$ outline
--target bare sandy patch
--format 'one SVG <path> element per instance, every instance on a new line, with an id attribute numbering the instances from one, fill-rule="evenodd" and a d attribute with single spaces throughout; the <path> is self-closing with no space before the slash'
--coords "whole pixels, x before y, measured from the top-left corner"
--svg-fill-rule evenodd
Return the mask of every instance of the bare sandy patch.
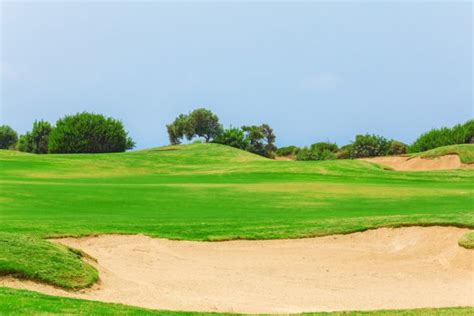
<path id="1" fill-rule="evenodd" d="M 49 294 L 118 303 L 158 309 L 256 313 L 286 313 L 310 311 L 361 310 L 461 306 L 474 305 L 474 251 L 458 247 L 458 240 L 470 230 L 450 227 L 409 227 L 396 229 L 384 228 L 359 233 L 303 239 L 254 241 L 200 242 L 155 239 L 141 235 L 109 235 L 81 238 L 64 238 L 56 241 L 82 250 L 98 260 L 97 266 L 101 281 L 92 288 L 75 293 L 31 282 L 7 278 L 0 279 L 0 286 L 31 289 Z"/>
<path id="2" fill-rule="evenodd" d="M 460 161 L 459 155 L 446 155 L 441 157 L 433 158 L 428 158 L 414 157 L 416 158 L 397 156 L 378 157 L 370 158 L 364 158 L 363 160 L 387 166 L 395 170 L 400 171 L 417 171 L 440 170 L 449 170 L 463 168 L 474 168 L 474 165 L 464 164 Z"/>

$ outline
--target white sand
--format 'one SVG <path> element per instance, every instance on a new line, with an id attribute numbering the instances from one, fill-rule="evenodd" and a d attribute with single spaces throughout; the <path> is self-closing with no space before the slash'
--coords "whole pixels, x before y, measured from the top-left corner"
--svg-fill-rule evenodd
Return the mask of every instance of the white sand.
<path id="1" fill-rule="evenodd" d="M 457 241 L 469 230 L 450 227 L 411 227 L 395 229 L 385 228 L 354 234 L 290 240 L 211 242 L 174 241 L 150 238 L 142 235 L 108 235 L 75 239 L 70 237 L 56 241 L 84 251 L 97 259 L 101 282 L 92 288 L 78 292 L 70 292 L 29 281 L 21 281 L 8 277 L 0 278 L 0 285 L 35 290 L 49 294 L 103 301 L 160 309 L 257 313 L 285 313 L 309 311 L 358 310 L 461 306 L 474 305 L 474 251 L 459 247 Z"/>

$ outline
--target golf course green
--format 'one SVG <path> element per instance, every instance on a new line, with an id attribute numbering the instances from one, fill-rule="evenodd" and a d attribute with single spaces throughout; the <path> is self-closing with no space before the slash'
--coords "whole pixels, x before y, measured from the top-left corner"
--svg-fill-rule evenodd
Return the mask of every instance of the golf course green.
<path id="1" fill-rule="evenodd" d="M 366 161 L 354 160 L 310 161 L 278 161 L 265 158 L 227 146 L 215 144 L 190 144 L 111 154 L 61 154 L 39 155 L 4 150 L 0 150 L 0 275 L 10 275 L 42 282 L 69 289 L 78 289 L 90 286 L 98 280 L 98 272 L 82 260 L 83 253 L 46 241 L 51 237 L 105 234 L 141 234 L 170 239 L 215 241 L 238 239 L 262 239 L 297 238 L 356 232 L 385 226 L 440 225 L 474 228 L 474 169 L 415 172 L 397 172 Z M 60 313 L 79 305 L 88 306 L 96 304 L 103 314 L 117 312 L 136 314 L 141 312 L 123 306 L 60 298 L 53 298 L 24 291 L 0 288 L 0 311 L 14 310 L 23 306 L 25 314 L 55 312 Z M 474 162 L 474 145 L 455 145 L 420 154 L 424 158 L 456 153 L 465 164 Z M 474 241 L 471 234 L 459 242 L 465 247 L 472 248 Z M 453 315 L 473 313 L 471 308 L 448 310 Z M 408 314 L 432 314 L 422 310 Z"/>

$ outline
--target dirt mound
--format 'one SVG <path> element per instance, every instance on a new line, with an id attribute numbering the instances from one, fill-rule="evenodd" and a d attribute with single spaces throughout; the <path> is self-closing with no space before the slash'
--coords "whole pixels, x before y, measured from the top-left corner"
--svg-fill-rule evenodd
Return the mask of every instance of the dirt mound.
<path id="1" fill-rule="evenodd" d="M 120 303 L 158 309 L 258 313 L 288 313 L 309 311 L 359 310 L 431 307 L 465 306 L 474 304 L 474 251 L 458 247 L 458 240 L 469 230 L 450 227 L 411 227 L 395 229 L 384 228 L 355 234 L 289 240 L 208 242 L 175 241 L 151 238 L 144 236 L 108 235 L 75 239 L 69 238 L 56 240 L 62 244 L 81 249 L 97 259 L 101 282 L 90 289 L 74 293 L 43 285 L 7 278 L 0 279 L 0 285 L 35 290 L 51 294 Z"/>
<path id="2" fill-rule="evenodd" d="M 395 170 L 400 171 L 417 171 L 440 170 L 446 170 L 464 168 L 473 168 L 474 165 L 463 164 L 460 160 L 459 155 L 446 155 L 441 157 L 433 158 L 423 158 L 417 157 L 413 158 L 409 157 L 394 156 L 388 157 L 382 157 L 366 158 L 362 160 L 387 166 Z"/>

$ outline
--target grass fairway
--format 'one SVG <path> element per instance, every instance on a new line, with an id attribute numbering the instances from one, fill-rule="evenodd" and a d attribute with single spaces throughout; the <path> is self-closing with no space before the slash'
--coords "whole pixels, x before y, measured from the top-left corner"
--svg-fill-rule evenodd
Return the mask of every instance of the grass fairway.
<path id="1" fill-rule="evenodd" d="M 98 302 L 50 296 L 23 290 L 16 290 L 5 288 L 0 288 L 0 314 L 5 315 L 23 315 L 40 314 L 44 315 L 53 314 L 69 315 L 73 314 L 88 315 L 173 315 L 182 316 L 205 315 L 221 315 L 216 313 L 158 311 L 132 307 L 118 304 L 110 304 Z M 346 312 L 324 313 L 306 313 L 300 315 L 312 315 L 317 316 L 328 315 L 335 316 L 350 315 L 354 316 L 391 315 L 407 316 L 412 315 L 422 316 L 429 315 L 467 316 L 473 314 L 474 308 L 468 307 L 463 307 L 459 308 L 424 309 L 404 310 L 377 311 L 365 312 Z"/>
<path id="2" fill-rule="evenodd" d="M 81 288 L 89 285 L 97 279 L 96 271 L 81 261 L 78 254 L 42 240 L 47 237 L 84 235 L 110 233 L 143 233 L 152 236 L 176 239 L 201 240 L 292 238 L 354 232 L 381 226 L 418 225 L 451 225 L 474 228 L 474 169 L 428 172 L 393 172 L 363 161 L 339 161 L 305 162 L 268 160 L 230 147 L 212 144 L 194 144 L 115 154 L 38 155 L 0 150 L 0 274 L 12 274 L 68 288 Z M 463 162 L 473 155 L 474 145 L 459 146 Z M 12 297 L 17 292 L 9 292 Z"/>

